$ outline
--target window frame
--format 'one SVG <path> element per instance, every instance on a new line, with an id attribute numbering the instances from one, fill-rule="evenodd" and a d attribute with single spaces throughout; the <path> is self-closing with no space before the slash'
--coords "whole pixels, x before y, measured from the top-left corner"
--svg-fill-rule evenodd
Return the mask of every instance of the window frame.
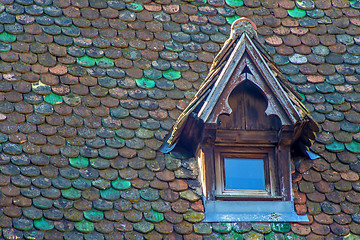
<path id="1" fill-rule="evenodd" d="M 275 146 L 259 146 L 257 147 L 246 145 L 245 146 L 229 147 L 223 146 L 214 148 L 215 170 L 215 199 L 228 200 L 234 199 L 249 200 L 273 200 L 281 198 L 279 195 L 279 186 L 278 182 L 277 166 L 275 162 Z M 236 158 L 263 159 L 264 163 L 265 190 L 249 190 L 225 189 L 225 173 L 224 158 L 228 158 L 226 157 Z"/>

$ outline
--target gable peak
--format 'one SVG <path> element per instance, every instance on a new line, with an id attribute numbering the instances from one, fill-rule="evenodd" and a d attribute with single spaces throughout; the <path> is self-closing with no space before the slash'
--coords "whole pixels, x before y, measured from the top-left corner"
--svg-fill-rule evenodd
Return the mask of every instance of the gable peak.
<path id="1" fill-rule="evenodd" d="M 256 38 L 257 36 L 257 31 L 256 33 L 257 28 L 254 22 L 246 18 L 241 18 L 236 20 L 232 23 L 231 28 L 230 39 L 234 39 L 240 36 L 244 33 L 245 33 L 251 38 Z"/>

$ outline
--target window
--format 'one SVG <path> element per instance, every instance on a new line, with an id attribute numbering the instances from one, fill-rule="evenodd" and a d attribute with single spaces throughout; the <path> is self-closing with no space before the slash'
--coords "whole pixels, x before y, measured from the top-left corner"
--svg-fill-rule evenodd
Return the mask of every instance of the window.
<path id="1" fill-rule="evenodd" d="M 275 169 L 273 148 L 269 147 L 266 148 L 262 147 L 255 148 L 250 146 L 246 146 L 242 148 L 216 148 L 215 151 L 216 177 L 216 199 L 246 198 L 250 199 L 255 198 L 261 198 L 278 197 L 278 189 L 277 178 Z"/>

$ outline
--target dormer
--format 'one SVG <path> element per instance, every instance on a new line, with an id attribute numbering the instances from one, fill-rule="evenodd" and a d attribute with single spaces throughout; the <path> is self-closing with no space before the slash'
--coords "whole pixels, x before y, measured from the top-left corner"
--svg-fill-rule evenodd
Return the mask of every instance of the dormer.
<path id="1" fill-rule="evenodd" d="M 247 19 L 239 19 L 232 24 L 230 37 L 216 57 L 208 75 L 194 98 L 176 122 L 166 142 L 162 147 L 162 152 L 177 151 L 189 151 L 197 157 L 200 171 L 200 179 L 203 190 L 206 220 L 211 221 L 307 221 L 307 216 L 297 216 L 292 201 L 291 164 L 291 155 L 306 153 L 319 128 L 301 102 L 300 97 L 291 87 L 287 85 L 286 79 L 277 68 L 257 38 L 256 25 Z"/>

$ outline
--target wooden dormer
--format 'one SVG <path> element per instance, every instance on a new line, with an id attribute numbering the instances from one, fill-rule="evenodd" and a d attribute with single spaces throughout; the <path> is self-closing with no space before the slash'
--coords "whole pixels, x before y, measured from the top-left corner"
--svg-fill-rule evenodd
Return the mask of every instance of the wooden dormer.
<path id="1" fill-rule="evenodd" d="M 300 97 L 287 83 L 286 79 L 273 63 L 270 57 L 257 39 L 256 26 L 248 19 L 239 19 L 233 23 L 230 37 L 216 57 L 208 75 L 193 99 L 178 119 L 167 139 L 160 150 L 166 153 L 172 151 L 184 151 L 191 152 L 197 157 L 200 171 L 200 180 L 202 184 L 206 211 L 209 221 L 222 215 L 217 209 L 226 209 L 229 203 L 235 207 L 234 202 L 240 201 L 250 207 L 263 209 L 263 214 L 271 216 L 265 206 L 269 206 L 268 201 L 276 202 L 278 208 L 284 210 L 283 215 L 296 221 L 307 221 L 306 217 L 298 218 L 292 206 L 291 163 L 291 155 L 295 148 L 303 152 L 310 144 L 319 128 L 301 102 Z M 232 220 L 242 220 L 241 207 L 236 210 L 230 209 L 226 216 L 233 216 Z M 256 179 L 249 175 L 249 179 L 241 177 L 251 171 Z"/>

